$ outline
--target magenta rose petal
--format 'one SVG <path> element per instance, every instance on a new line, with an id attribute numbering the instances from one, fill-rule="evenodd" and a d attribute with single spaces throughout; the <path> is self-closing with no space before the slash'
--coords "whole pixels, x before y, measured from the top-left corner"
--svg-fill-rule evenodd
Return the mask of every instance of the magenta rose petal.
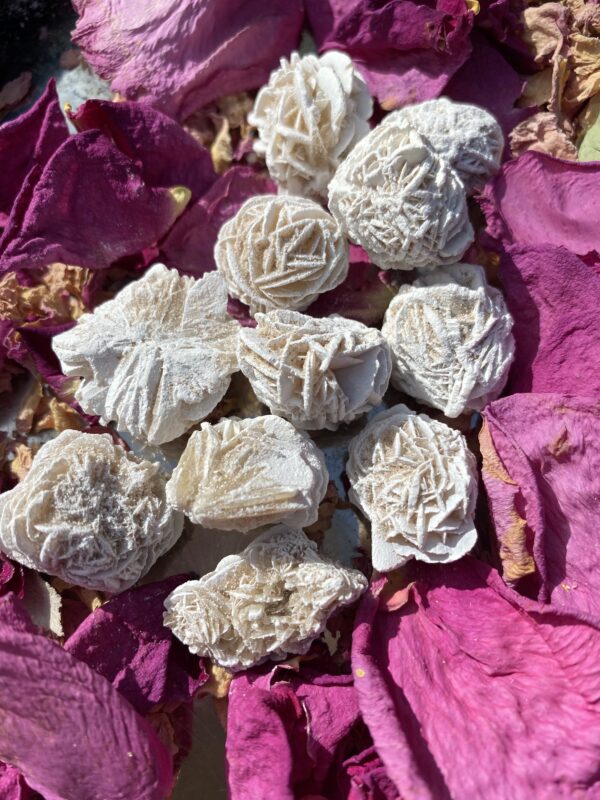
<path id="1" fill-rule="evenodd" d="M 302 664 L 298 670 L 284 666 L 246 672 L 235 677 L 230 688 L 226 747 L 229 767 L 229 785 L 231 800 L 259 797 L 263 800 L 292 800 L 297 797 L 326 797 L 336 800 L 379 798 L 383 800 L 394 800 L 399 796 L 385 773 L 385 769 L 372 750 L 372 745 L 360 716 L 351 675 L 327 675 L 324 670 Z M 380 794 L 368 794 L 372 787 L 378 790 Z"/>
<path id="2" fill-rule="evenodd" d="M 244 166 L 233 166 L 218 178 L 203 196 L 189 207 L 176 222 L 160 244 L 161 256 L 166 264 L 182 272 L 199 277 L 206 272 L 216 269 L 213 252 L 218 233 L 222 225 L 237 212 L 245 200 L 255 195 L 276 193 L 276 186 L 271 180 L 256 173 L 252 168 Z"/>
<path id="3" fill-rule="evenodd" d="M 0 226 L 6 224 L 14 201 L 27 175 L 34 166 L 43 167 L 55 151 L 68 137 L 68 129 L 60 108 L 54 80 L 50 80 L 44 92 L 32 107 L 15 119 L 0 125 L 0 162 L 3 166 L 2 180 L 0 182 Z"/>
<path id="4" fill-rule="evenodd" d="M 503 244 L 519 244 L 527 245 L 549 244 L 563 247 L 580 256 L 599 249 L 598 230 L 600 226 L 600 164 L 593 162 L 586 163 L 561 160 L 543 153 L 527 152 L 517 159 L 507 162 L 493 181 L 488 183 L 480 199 L 480 203 L 487 220 L 487 234 Z"/>
<path id="5" fill-rule="evenodd" d="M 97 269 L 104 269 L 119 258 L 139 252 L 162 237 L 185 207 L 188 197 L 164 188 L 156 188 L 146 184 L 136 162 L 121 153 L 107 137 L 98 131 L 90 131 L 71 137 L 57 150 L 41 172 L 38 180 L 33 181 L 31 172 L 16 201 L 8 224 L 0 240 L 0 273 L 10 270 L 35 268 L 57 261 Z"/>
<path id="6" fill-rule="evenodd" d="M 484 412 L 486 426 L 480 435 L 483 462 L 483 476 L 497 539 L 504 579 L 515 584 L 516 588 L 536 592 L 539 600 L 568 611 L 585 613 L 600 621 L 600 554 L 596 545 L 596 505 L 600 490 L 600 411 L 597 400 L 572 397 L 556 394 L 518 394 L 492 402 Z"/>
<path id="7" fill-rule="evenodd" d="M 27 784 L 21 772 L 13 766 L 0 762 L 0 796 L 4 800 L 34 800 L 35 794 Z"/>
<path id="8" fill-rule="evenodd" d="M 0 600 L 0 656 L 2 663 L 0 690 L 3 724 L 0 733 L 0 757 L 21 771 L 29 785 L 49 800 L 72 798 L 79 800 L 104 800 L 108 797 L 125 797 L 129 800 L 163 800 L 170 790 L 172 779 L 170 756 L 149 725 L 107 681 L 37 631 L 13 596 Z"/>
<path id="9" fill-rule="evenodd" d="M 348 53 L 365 79 L 371 91 L 386 110 L 436 97 L 441 93 L 451 77 L 467 59 L 471 50 L 469 35 L 473 22 L 473 14 L 461 0 L 442 0 L 429 4 L 398 0 L 382 4 L 374 0 L 306 0 L 308 22 L 320 51 L 339 49 Z"/>
<path id="10" fill-rule="evenodd" d="M 144 0 L 112 0 L 108 4 L 100 0 L 75 0 L 74 5 L 79 15 L 72 41 L 80 47 L 86 59 L 101 77 L 111 82 L 112 89 L 127 99 L 147 101 L 168 114 L 182 120 L 201 107 L 223 95 L 259 87 L 266 81 L 271 70 L 277 67 L 280 56 L 287 56 L 297 46 L 303 19 L 302 0 L 271 0 L 267 5 L 261 0 L 222 0 L 208 3 L 201 0 L 169 0 L 158 5 L 149 4 Z"/>
<path id="11" fill-rule="evenodd" d="M 124 155 L 134 160 L 140 168 L 143 179 L 150 186 L 167 188 L 177 185 L 185 185 L 191 192 L 191 202 L 203 195 L 217 179 L 209 152 L 171 118 L 149 106 L 131 102 L 116 103 L 98 100 L 88 100 L 70 117 L 79 132 L 97 129 L 106 135 Z"/>
<path id="12" fill-rule="evenodd" d="M 507 392 L 557 392 L 586 396 L 600 396 L 600 374 L 590 366 L 597 363 L 600 352 L 600 331 L 597 324 L 597 310 L 600 305 L 600 275 L 596 269 L 564 248 L 546 245 L 508 247 L 501 260 L 501 277 L 508 306 L 514 320 L 515 358 L 509 374 Z"/>
<path id="13" fill-rule="evenodd" d="M 407 576 L 410 586 L 385 599 L 384 578 L 362 599 L 356 619 L 353 647 L 353 670 L 360 709 L 373 737 L 374 744 L 401 796 L 422 799 L 504 797 L 519 800 L 541 797 L 595 796 L 600 755 L 600 674 L 597 668 L 600 628 L 575 615 L 525 599 L 506 586 L 496 571 L 469 556 L 451 565 L 414 564 Z"/>
<path id="14" fill-rule="evenodd" d="M 174 637 L 170 630 L 163 625 L 164 600 L 176 586 L 187 580 L 188 576 L 181 575 L 125 591 L 90 614 L 65 643 L 65 650 L 88 665 L 105 678 L 141 713 L 146 713 L 159 704 L 175 705 L 190 702 L 196 692 L 209 678 L 202 661 Z"/>

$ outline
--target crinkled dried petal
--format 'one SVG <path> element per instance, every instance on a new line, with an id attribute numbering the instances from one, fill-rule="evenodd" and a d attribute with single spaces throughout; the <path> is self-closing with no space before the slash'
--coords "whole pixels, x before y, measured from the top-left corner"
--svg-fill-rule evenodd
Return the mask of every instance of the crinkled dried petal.
<path id="1" fill-rule="evenodd" d="M 309 25 L 319 50 L 342 49 L 351 56 L 371 91 L 384 109 L 388 110 L 437 96 L 442 92 L 452 74 L 466 61 L 471 49 L 469 38 L 474 17 L 469 5 L 461 0 L 436 0 L 426 3 L 408 0 L 393 0 L 383 3 L 378 0 L 305 0 Z"/>
<path id="2" fill-rule="evenodd" d="M 214 529 L 248 531 L 269 524 L 281 523 L 302 528 L 315 523 L 318 517 L 318 507 L 327 490 L 328 474 L 323 455 L 307 434 L 296 430 L 289 422 L 273 415 L 246 419 L 225 419 L 213 426 L 202 422 L 201 430 L 193 432 L 167 486 L 167 499 L 173 507 L 183 512 L 195 523 Z"/>
<path id="3" fill-rule="evenodd" d="M 524 392 L 557 392 L 583 396 L 600 396 L 600 372 L 592 367 L 600 359 L 600 328 L 596 323 L 600 297 L 600 276 L 595 268 L 565 248 L 548 245 L 524 246 L 513 245 L 506 248 L 500 263 L 500 274 L 507 304 L 514 320 L 515 356 L 507 384 L 509 394 Z"/>
<path id="4" fill-rule="evenodd" d="M 331 211 L 352 241 L 362 246 L 373 262 L 384 269 L 408 269 L 433 267 L 458 261 L 473 240 L 473 231 L 468 217 L 464 186 L 455 171 L 436 155 L 424 138 L 406 121 L 394 116 L 393 120 L 377 127 L 357 144 L 337 170 L 329 186 L 329 203 Z"/>
<path id="5" fill-rule="evenodd" d="M 366 588 L 368 582 L 362 573 L 336 565 L 320 556 L 314 543 L 300 530 L 276 526 L 255 539 L 242 553 L 225 557 L 212 572 L 195 581 L 187 582 L 174 590 L 165 602 L 165 624 L 196 654 L 209 656 L 220 665 L 237 672 L 270 659 L 281 660 L 288 654 L 304 654 L 324 629 L 327 619 L 337 608 L 354 602 Z"/>
<path id="6" fill-rule="evenodd" d="M 320 57 L 311 54 L 301 57 L 294 52 L 289 61 L 282 58 L 280 68 L 271 73 L 268 84 L 260 90 L 248 121 L 258 129 L 259 137 L 254 146 L 255 152 L 264 156 L 271 176 L 285 192 L 319 199 L 327 197 L 327 186 L 339 164 L 358 141 L 369 132 L 368 120 L 373 110 L 372 99 L 362 78 L 354 69 L 351 59 L 345 53 L 331 51 Z"/>
<path id="7" fill-rule="evenodd" d="M 0 226 L 4 225 L 8 219 L 13 204 L 29 172 L 35 167 L 43 167 L 55 151 L 68 138 L 68 129 L 60 108 L 54 80 L 50 80 L 45 90 L 38 100 L 24 113 L 12 120 L 3 124 L 0 129 L 0 161 L 4 167 L 0 184 Z"/>
<path id="8" fill-rule="evenodd" d="M 149 3 L 145 0 L 76 0 L 74 4 L 79 15 L 73 39 L 98 74 L 111 82 L 112 89 L 128 99 L 149 102 L 181 120 L 221 95 L 261 86 L 282 54 L 288 54 L 297 44 L 303 19 L 302 0 L 270 0 L 267 7 L 262 0 L 220 0 L 214 3 L 203 0 L 163 0 L 159 3 Z"/>
<path id="9" fill-rule="evenodd" d="M 180 185 L 173 185 L 169 188 L 152 186 L 145 181 L 141 164 L 134 156 L 122 153 L 109 138 L 98 130 L 91 130 L 68 138 L 53 154 L 43 168 L 37 164 L 29 173 L 14 204 L 9 221 L 0 239 L 0 272 L 41 267 L 57 261 L 97 269 L 105 269 L 121 257 L 133 255 L 157 242 L 169 229 L 184 209 L 190 197 L 190 191 Z"/>
<path id="10" fill-rule="evenodd" d="M 190 703 L 195 693 L 208 679 L 203 663 L 190 653 L 163 624 L 163 603 L 168 594 L 187 579 L 187 575 L 176 575 L 159 582 L 133 588 L 106 602 L 87 616 L 65 643 L 65 650 L 108 680 L 132 705 L 139 713 L 146 714 L 160 704 L 171 710 L 183 704 Z"/>
<path id="11" fill-rule="evenodd" d="M 252 312 L 279 309 L 303 310 L 322 293 L 334 288 L 346 278 L 348 271 L 348 246 L 340 227 L 330 214 L 314 201 L 298 197 L 263 195 L 248 199 L 233 219 L 225 223 L 220 231 L 215 248 L 215 260 L 231 294 L 249 306 Z"/>
<path id="12" fill-rule="evenodd" d="M 494 402 L 484 411 L 485 425 L 480 434 L 484 479 L 505 580 L 516 585 L 517 589 L 562 609 L 589 615 L 600 622 L 600 559 L 596 541 L 596 498 L 600 490 L 600 412 L 597 400 L 573 397 L 562 394 L 531 394 L 513 395 Z"/>
<path id="13" fill-rule="evenodd" d="M 180 275 L 157 263 L 142 278 L 128 285 L 112 300 L 101 305 L 93 313 L 82 316 L 76 327 L 54 338 L 53 346 L 67 375 L 83 378 L 75 396 L 85 411 L 116 422 L 118 428 L 154 445 L 173 440 L 210 413 L 224 395 L 229 385 L 231 374 L 237 370 L 236 350 L 238 325 L 226 314 L 227 295 L 223 279 L 217 273 L 211 273 L 198 280 Z"/>
<path id="14" fill-rule="evenodd" d="M 506 162 L 494 180 L 488 183 L 479 201 L 486 217 L 488 234 L 504 243 L 563 246 L 579 256 L 598 249 L 598 230 L 600 223 L 600 165 L 596 163 L 577 163 L 561 161 L 543 153 L 527 152 L 516 159 Z"/>
<path id="15" fill-rule="evenodd" d="M 151 727 L 111 685 L 108 681 L 35 629 L 21 605 L 11 596 L 0 601 L 0 660 L 2 676 L 0 695 L 3 723 L 0 727 L 0 757 L 20 770 L 30 786 L 48 800 L 106 800 L 110 798 L 134 798 L 138 800 L 163 800 L 171 792 L 173 776 L 170 756 Z"/>
<path id="16" fill-rule="evenodd" d="M 527 600 L 505 586 L 496 571 L 469 556 L 449 565 L 414 564 L 407 568 L 403 596 L 393 608 L 385 600 L 381 585 L 373 587 L 364 597 L 356 615 L 351 661 L 361 712 L 374 740 L 375 746 L 402 798 L 480 800 L 493 797 L 497 800 L 572 800 L 579 797 L 591 800 L 598 794 L 598 766 L 600 755 L 600 674 L 598 668 L 600 628 L 574 615 Z"/>
<path id="17" fill-rule="evenodd" d="M 411 284 L 401 286 L 387 310 L 382 332 L 390 346 L 393 361 L 392 382 L 395 387 L 409 395 L 443 411 L 447 417 L 456 417 L 468 410 L 480 410 L 490 401 L 499 396 L 506 382 L 514 351 L 512 320 L 500 291 L 488 285 L 482 267 L 470 264 L 457 264 L 425 274 Z"/>
<path id="18" fill-rule="evenodd" d="M 504 138 L 499 124 L 489 112 L 479 106 L 463 103 L 456 103 L 446 98 L 439 98 L 408 106 L 385 117 L 382 125 L 393 125 L 405 120 L 431 144 L 438 156 L 447 162 L 457 173 L 463 182 L 468 194 L 478 191 L 499 168 L 504 144 Z"/>
<path id="19" fill-rule="evenodd" d="M 241 371 L 248 377 L 257 396 L 272 412 L 289 420 L 298 428 L 311 430 L 323 428 L 334 430 L 342 423 L 351 421 L 380 403 L 387 388 L 391 371 L 391 357 L 386 343 L 381 333 L 358 322 L 340 317 L 314 318 L 292 311 L 272 311 L 265 314 L 256 314 L 257 328 L 241 328 L 238 353 Z"/>
<path id="20" fill-rule="evenodd" d="M 119 592 L 131 586 L 148 571 L 157 558 L 172 547 L 182 531 L 182 516 L 168 507 L 165 495 L 165 480 L 156 464 L 137 458 L 113 443 L 109 435 L 89 434 L 68 430 L 48 442 L 39 450 L 27 475 L 16 487 L 0 496 L 0 549 L 16 561 L 35 570 L 57 576 L 69 583 L 108 592 Z"/>
<path id="21" fill-rule="evenodd" d="M 509 139 L 512 155 L 517 156 L 528 150 L 545 153 L 554 157 L 574 161 L 578 160 L 578 150 L 567 134 L 560 126 L 557 116 L 550 112 L 539 112 L 520 123 L 510 132 Z"/>
<path id="22" fill-rule="evenodd" d="M 476 462 L 460 432 L 423 414 L 417 414 L 400 404 L 376 416 L 350 444 L 347 471 L 351 483 L 350 498 L 371 520 L 373 566 L 381 572 L 394 569 L 412 558 L 433 563 L 457 560 L 471 550 L 478 536 L 473 521 L 477 490 Z"/>

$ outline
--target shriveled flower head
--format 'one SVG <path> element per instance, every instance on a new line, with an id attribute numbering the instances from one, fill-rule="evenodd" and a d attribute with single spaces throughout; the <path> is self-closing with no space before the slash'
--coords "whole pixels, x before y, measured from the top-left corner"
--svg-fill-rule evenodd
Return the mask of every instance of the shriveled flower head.
<path id="1" fill-rule="evenodd" d="M 246 201 L 235 216 L 221 227 L 215 249 L 215 260 L 231 294 L 249 306 L 252 312 L 281 308 L 296 310 L 304 309 L 322 293 L 334 288 L 346 278 L 348 271 L 348 245 L 340 227 L 330 214 L 315 202 L 303 198 L 260 194 Z"/>
<path id="2" fill-rule="evenodd" d="M 140 459 L 114 443 L 109 435 L 98 435 L 68 430 L 42 446 L 25 478 L 16 487 L 0 496 L 0 549 L 10 557 L 29 568 L 60 577 L 64 581 L 95 590 L 117 592 L 127 589 L 146 573 L 158 558 L 173 546 L 182 531 L 183 516 L 166 505 L 165 479 L 156 464 Z"/>
<path id="3" fill-rule="evenodd" d="M 364 248 L 373 262 L 383 269 L 400 269 L 429 268 L 458 261 L 473 240 L 473 231 L 468 217 L 464 186 L 454 169 L 436 155 L 429 143 L 407 121 L 397 120 L 392 123 L 380 125 L 358 143 L 338 169 L 329 186 L 329 205 L 331 212 L 344 228 L 350 239 Z"/>
<path id="4" fill-rule="evenodd" d="M 328 618 L 336 609 L 354 602 L 366 588 L 367 580 L 361 572 L 338 565 L 320 556 L 315 545 L 303 532 L 280 525 L 262 534 L 238 555 L 231 555 L 221 560 L 214 571 L 195 581 L 186 582 L 175 589 L 166 599 L 164 623 L 195 654 L 209 657 L 222 667 L 237 671 L 259 664 L 268 659 L 281 660 L 289 654 L 304 654 L 324 629 Z"/>
<path id="5" fill-rule="evenodd" d="M 258 129 L 259 137 L 255 144 L 255 152 L 264 156 L 271 176 L 285 192 L 319 199 L 327 197 L 327 186 L 337 167 L 351 149 L 369 130 L 368 120 L 373 110 L 372 99 L 364 81 L 354 69 L 351 59 L 345 53 L 330 51 L 322 56 L 292 54 L 290 60 L 282 59 L 280 68 L 272 72 L 268 84 L 258 93 L 253 110 L 247 120 Z"/>
<path id="6" fill-rule="evenodd" d="M 412 284 L 402 286 L 387 308 L 382 332 L 391 347 L 393 361 L 392 382 L 395 387 L 409 395 L 443 411 L 447 417 L 456 417 L 468 410 L 480 410 L 489 402 L 499 396 L 505 384 L 514 353 L 513 322 L 500 291 L 488 285 L 482 267 L 468 264 L 456 264 L 450 267 L 426 273 Z"/>
<path id="7" fill-rule="evenodd" d="M 268 415 L 246 419 L 224 419 L 215 425 L 202 423 L 201 430 L 192 433 L 185 450 L 167 486 L 167 497 L 172 506 L 184 512 L 194 522 L 214 529 L 248 531 L 266 525 L 280 522 L 299 527 L 305 527 L 317 521 L 319 505 L 327 490 L 328 474 L 323 455 L 307 434 L 296 430 L 290 423 L 278 417 Z"/>
<path id="8" fill-rule="evenodd" d="M 351 483 L 350 498 L 372 521 L 372 559 L 374 567 L 381 571 L 394 569 L 412 558 L 428 562 L 447 562 L 459 559 L 474 547 L 477 535 L 473 520 L 477 491 L 476 461 L 459 432 L 423 414 L 416 414 L 401 404 L 377 415 L 350 444 L 347 473 Z"/>
<path id="9" fill-rule="evenodd" d="M 143 277 L 125 287 L 116 297 L 81 317 L 76 327 L 53 338 L 53 346 L 65 374 L 83 378 L 75 396 L 86 412 L 100 415 L 106 422 L 115 421 L 118 428 L 141 440 L 159 444 L 173 440 L 211 412 L 224 395 L 229 385 L 231 374 L 237 370 L 236 348 L 238 324 L 227 315 L 227 291 L 222 277 L 216 273 L 209 273 L 199 280 L 184 276 L 157 263 Z"/>
<path id="10" fill-rule="evenodd" d="M 395 125 L 406 121 L 427 139 L 438 155 L 455 169 L 462 181 L 468 194 L 479 191 L 483 186 L 499 169 L 504 143 L 503 133 L 496 119 L 486 110 L 476 105 L 457 103 L 443 97 L 404 107 L 388 115 L 384 120 L 383 125 Z"/>
<path id="11" fill-rule="evenodd" d="M 325 428 L 335 430 L 341 423 L 350 422 L 379 403 L 387 388 L 391 371 L 391 357 L 386 343 L 381 333 L 358 322 L 341 317 L 315 318 L 291 311 L 272 311 L 265 314 L 257 314 L 257 327 L 241 329 L 238 354 L 241 370 L 249 379 L 258 398 L 270 408 L 272 412 L 289 420 L 298 428 L 310 430 Z"/>

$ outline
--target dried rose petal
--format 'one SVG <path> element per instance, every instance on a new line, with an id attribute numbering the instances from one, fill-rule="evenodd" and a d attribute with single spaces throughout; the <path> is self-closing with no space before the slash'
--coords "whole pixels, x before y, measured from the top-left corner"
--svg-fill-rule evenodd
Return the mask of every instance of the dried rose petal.
<path id="1" fill-rule="evenodd" d="M 539 600 L 573 612 L 585 612 L 600 621 L 600 559 L 596 543 L 596 504 L 600 489 L 600 411 L 597 401 L 554 394 L 518 394 L 494 402 L 484 411 L 485 425 L 480 435 L 483 460 L 483 476 L 496 533 L 504 578 L 529 594 L 537 594 Z"/>
<path id="2" fill-rule="evenodd" d="M 515 358 L 509 375 L 508 392 L 558 392 L 586 396 L 598 396 L 600 392 L 600 372 L 590 367 L 597 362 L 600 351 L 600 331 L 597 324 L 597 310 L 600 305 L 600 274 L 582 260 L 564 248 L 546 245 L 508 247 L 501 260 L 501 276 L 508 307 L 514 320 Z"/>
<path id="3" fill-rule="evenodd" d="M 177 575 L 161 581 L 125 591 L 92 612 L 69 638 L 65 644 L 65 650 L 106 678 L 140 713 L 146 713 L 159 704 L 173 705 L 190 702 L 197 689 L 209 679 L 202 661 L 190 653 L 163 624 L 163 603 L 168 594 L 187 579 L 187 575 Z"/>
<path id="4" fill-rule="evenodd" d="M 139 800 L 163 800 L 170 790 L 172 779 L 170 756 L 149 725 L 106 680 L 44 636 L 38 633 L 14 597 L 0 599 L 0 658 L 2 662 L 2 678 L 0 690 L 3 723 L 0 733 L 0 758 L 21 770 L 30 786 L 49 800 L 72 798 L 79 800 L 104 800 L 108 797 L 123 797 Z"/>
<path id="5" fill-rule="evenodd" d="M 438 0 L 434 3 L 421 3 L 408 0 L 393 0 L 384 4 L 375 0 L 306 0 L 306 8 L 310 27 L 320 52 L 335 49 L 344 51 L 352 57 L 359 72 L 364 77 L 370 90 L 386 110 L 438 96 L 442 91 L 450 78 L 465 61 L 470 53 L 469 35 L 473 22 L 473 14 L 462 0 Z"/>
<path id="6" fill-rule="evenodd" d="M 600 165 L 596 163 L 578 163 L 560 160 L 543 153 L 527 152 L 515 160 L 507 162 L 493 181 L 488 183 L 480 200 L 487 222 L 487 233 L 504 244 L 509 243 L 536 245 L 548 244 L 566 247 L 580 256 L 599 249 L 598 230 L 600 223 Z"/>
<path id="7" fill-rule="evenodd" d="M 43 169 L 37 167 L 31 171 L 15 203 L 9 222 L 0 240 L 0 272 L 38 267 L 57 261 L 98 269 L 106 268 L 119 258 L 137 253 L 163 236 L 183 210 L 189 199 L 189 190 L 175 186 L 170 189 L 153 187 L 146 182 L 137 162 L 120 152 L 106 136 L 98 131 L 89 131 L 69 138 L 54 154 Z"/>
<path id="8" fill-rule="evenodd" d="M 439 798 L 482 798 L 491 796 L 523 800 L 532 798 L 594 796 L 600 752 L 600 678 L 597 667 L 600 628 L 579 617 L 523 598 L 507 587 L 493 569 L 469 557 L 450 565 L 414 565 L 405 576 L 404 589 L 389 597 L 390 584 L 382 594 L 383 580 L 364 596 L 356 618 L 352 662 L 360 710 L 372 734 L 376 748 L 401 796 L 435 800 Z"/>
<path id="9" fill-rule="evenodd" d="M 75 0 L 74 5 L 79 15 L 72 41 L 80 47 L 86 59 L 100 76 L 110 81 L 113 89 L 127 99 L 150 102 L 171 115 L 183 120 L 194 111 L 223 95 L 257 87 L 264 83 L 281 55 L 288 55 L 297 43 L 303 16 L 301 0 L 272 0 L 266 5 L 260 0 L 221 0 L 217 2 L 168 0 L 159 4 L 150 4 L 143 0 L 111 0 L 107 3 L 96 0 Z"/>
<path id="10" fill-rule="evenodd" d="M 68 138 L 68 129 L 61 111 L 55 87 L 55 81 L 51 79 L 42 95 L 31 108 L 15 119 L 0 126 L 0 161 L 3 166 L 2 179 L 0 183 L 0 226 L 6 224 L 13 204 L 28 173 L 35 167 L 43 167 L 54 152 Z"/>

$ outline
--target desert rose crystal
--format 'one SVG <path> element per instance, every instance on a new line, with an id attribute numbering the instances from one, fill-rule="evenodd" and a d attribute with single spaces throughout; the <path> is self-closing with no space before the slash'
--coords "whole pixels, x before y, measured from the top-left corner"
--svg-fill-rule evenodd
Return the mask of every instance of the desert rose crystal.
<path id="1" fill-rule="evenodd" d="M 388 347 L 381 333 L 358 322 L 336 316 L 318 319 L 290 311 L 272 311 L 265 314 L 256 314 L 257 327 L 241 329 L 239 344 L 240 367 L 250 381 L 257 396 L 272 412 L 289 420 L 298 428 L 310 430 L 325 428 L 335 430 L 342 422 L 350 422 L 381 402 L 388 385 L 391 369 L 391 358 Z"/>
<path id="2" fill-rule="evenodd" d="M 224 419 L 215 425 L 202 423 L 201 430 L 192 433 L 185 450 L 167 486 L 167 497 L 172 506 L 184 512 L 194 522 L 214 529 L 248 531 L 264 525 L 282 522 L 292 526 L 305 527 L 317 521 L 318 507 L 326 492 L 328 475 L 323 455 L 306 433 L 297 430 L 288 422 L 278 417 L 269 415 L 247 419 Z"/>
<path id="3" fill-rule="evenodd" d="M 504 143 L 504 138 L 499 124 L 489 112 L 479 106 L 463 103 L 457 103 L 443 97 L 407 106 L 387 116 L 383 121 L 383 125 L 394 125 L 405 120 L 427 139 L 439 156 L 453 167 L 463 182 L 468 195 L 481 189 L 484 185 L 499 169 Z"/>
<path id="4" fill-rule="evenodd" d="M 173 546 L 182 531 L 183 516 L 166 505 L 165 480 L 156 464 L 140 459 L 114 443 L 109 435 L 98 435 L 66 430 L 39 450 L 27 475 L 16 487 L 0 496 L 0 549 L 16 561 L 30 568 L 59 577 L 68 583 L 106 592 L 119 592 L 128 588 L 144 575 L 159 557 Z"/>
<path id="5" fill-rule="evenodd" d="M 477 475 L 475 459 L 459 432 L 423 414 L 416 414 L 401 404 L 377 415 L 350 444 L 347 472 L 351 485 L 350 498 L 372 521 L 372 559 L 374 567 L 382 572 L 394 569 L 412 558 L 428 562 L 447 562 L 459 559 L 474 547 L 477 535 L 473 520 L 477 491 Z"/>
<path id="6" fill-rule="evenodd" d="M 488 285 L 482 267 L 470 264 L 456 264 L 423 275 L 411 284 L 403 285 L 388 307 L 382 331 L 391 348 L 393 361 L 392 382 L 395 387 L 409 395 L 443 411 L 447 417 L 456 417 L 468 410 L 480 410 L 490 401 L 498 397 L 506 382 L 514 351 L 512 320 L 500 291 Z"/>
<path id="7" fill-rule="evenodd" d="M 360 571 L 344 568 L 320 556 L 314 543 L 301 531 L 281 525 L 273 528 L 258 537 L 242 553 L 225 557 L 212 572 L 195 581 L 189 581 L 176 588 L 165 600 L 165 623 L 193 653 L 208 656 L 222 666 L 237 672 L 270 659 L 281 660 L 289 654 L 304 654 L 324 629 L 327 619 L 337 608 L 354 602 L 366 588 L 367 580 Z"/>
<path id="8" fill-rule="evenodd" d="M 358 143 L 337 170 L 329 186 L 329 205 L 332 213 L 344 228 L 350 239 L 364 248 L 373 262 L 383 269 L 400 269 L 429 268 L 458 261 L 473 240 L 473 231 L 468 217 L 464 185 L 454 169 L 436 154 L 426 139 L 406 120 L 396 119 L 390 123 L 379 125 Z"/>
<path id="9" fill-rule="evenodd" d="M 53 347 L 61 362 L 64 374 L 83 378 L 75 396 L 86 412 L 99 415 L 106 421 L 115 421 L 119 429 L 155 445 L 171 441 L 208 415 L 222 398 L 229 386 L 231 374 L 237 370 L 236 348 L 238 324 L 227 315 L 227 289 L 220 275 L 211 272 L 199 280 L 183 276 L 157 263 L 140 279 L 128 285 L 113 299 L 80 318 L 76 327 L 53 338 Z"/>
<path id="10" fill-rule="evenodd" d="M 255 152 L 264 156 L 271 176 L 283 190 L 290 193 L 319 199 L 327 197 L 327 186 L 338 165 L 352 148 L 369 130 L 368 120 L 372 113 L 373 105 L 370 94 L 362 78 L 354 69 L 351 59 L 345 53 L 330 51 L 320 57 L 311 54 L 301 57 L 294 52 L 289 61 L 282 58 L 280 68 L 272 73 L 268 83 L 258 94 L 249 122 L 258 129 L 259 137 L 254 146 Z"/>
<path id="11" fill-rule="evenodd" d="M 318 204 L 304 198 L 270 195 L 254 196 L 246 201 L 234 218 L 223 224 L 215 248 L 215 260 L 231 294 L 249 306 L 252 312 L 282 308 L 296 310 L 304 309 L 322 293 L 335 288 L 346 278 L 348 271 L 348 246 L 340 227 L 333 217 Z"/>

